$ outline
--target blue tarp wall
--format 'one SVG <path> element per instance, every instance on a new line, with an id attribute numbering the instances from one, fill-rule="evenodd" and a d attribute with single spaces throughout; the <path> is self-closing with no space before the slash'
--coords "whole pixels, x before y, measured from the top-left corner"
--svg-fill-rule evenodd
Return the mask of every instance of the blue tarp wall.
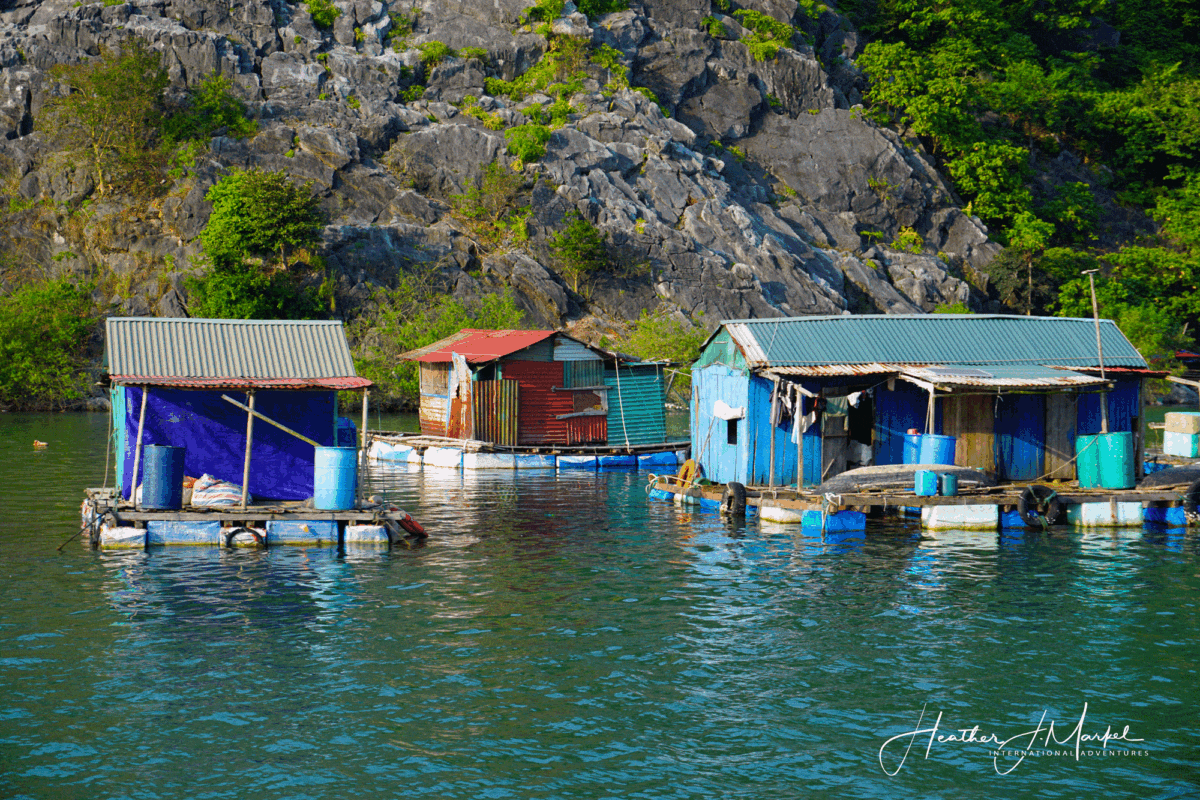
<path id="1" fill-rule="evenodd" d="M 1000 395 L 995 402 L 994 451 L 997 476 L 1003 480 L 1034 480 L 1044 474 L 1046 430 L 1045 426 L 1046 396 L 1041 394 Z"/>
<path id="2" fill-rule="evenodd" d="M 874 395 L 875 425 L 875 465 L 903 464 L 904 437 L 909 429 L 914 428 L 923 433 L 942 434 L 942 412 L 940 403 L 935 403 L 934 430 L 925 431 L 929 398 L 928 392 L 912 384 L 897 379 L 894 390 L 889 391 L 884 387 L 877 388 Z"/>
<path id="3" fill-rule="evenodd" d="M 1138 415 L 1140 380 L 1125 380 L 1116 382 L 1113 390 L 1107 393 L 1108 403 L 1109 428 L 1111 432 L 1125 432 L 1132 431 L 1132 419 Z M 1100 406 L 1101 393 L 1080 393 L 1077 405 L 1077 424 L 1076 435 L 1090 435 L 1100 433 L 1102 425 Z"/>
<path id="4" fill-rule="evenodd" d="M 142 446 L 156 444 L 186 447 L 185 473 L 198 478 L 203 473 L 240 485 L 242 480 L 247 412 L 221 399 L 223 393 L 244 404 L 249 404 L 247 394 L 230 391 L 185 390 L 153 387 L 149 390 Z M 279 500 L 303 500 L 313 496 L 314 447 L 258 419 L 254 425 L 249 491 L 255 498 Z M 334 444 L 336 420 L 336 391 L 278 391 L 260 390 L 256 392 L 255 410 L 328 447 Z M 118 467 L 123 495 L 129 499 L 142 391 L 141 387 L 115 387 L 113 410 L 118 446 Z"/>

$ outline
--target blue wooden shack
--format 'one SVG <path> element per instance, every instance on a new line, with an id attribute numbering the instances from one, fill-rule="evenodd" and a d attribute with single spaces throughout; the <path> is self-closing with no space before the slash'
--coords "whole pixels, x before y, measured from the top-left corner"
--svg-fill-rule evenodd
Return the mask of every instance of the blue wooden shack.
<path id="1" fill-rule="evenodd" d="M 811 486 L 855 466 L 904 463 L 904 436 L 911 430 L 957 437 L 955 464 L 987 470 L 1006 480 L 1075 479 L 1075 436 L 1101 432 L 1101 402 L 1106 404 L 1109 432 L 1133 431 L 1141 465 L 1141 427 L 1144 379 L 1157 375 L 1111 320 L 1100 321 L 1104 374 L 1102 375 L 1094 320 L 993 315 L 861 315 L 726 321 L 708 338 L 694 367 L 691 413 L 692 452 L 709 480 L 765 486 L 796 485 L 799 463 L 803 463 L 803 485 Z"/>
<path id="2" fill-rule="evenodd" d="M 106 367 L 109 376 L 118 481 L 123 498 L 133 499 L 133 487 L 141 482 L 143 448 L 151 444 L 186 447 L 184 471 L 195 478 L 205 473 L 240 486 L 248 474 L 248 492 L 258 499 L 303 500 L 313 495 L 314 447 L 291 434 L 260 422 L 250 437 L 247 405 L 325 447 L 338 443 L 337 391 L 367 389 L 372 382 L 357 376 L 340 321 L 270 321 L 151 318 L 111 318 L 106 321 Z"/>

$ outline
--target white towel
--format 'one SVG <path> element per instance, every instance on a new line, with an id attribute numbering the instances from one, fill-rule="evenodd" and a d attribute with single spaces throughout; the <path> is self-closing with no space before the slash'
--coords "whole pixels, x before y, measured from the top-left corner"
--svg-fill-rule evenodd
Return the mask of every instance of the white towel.
<path id="1" fill-rule="evenodd" d="M 715 417 L 725 420 L 732 420 L 744 418 L 746 415 L 746 411 L 745 407 L 732 407 L 720 400 L 714 402 L 713 413 Z"/>

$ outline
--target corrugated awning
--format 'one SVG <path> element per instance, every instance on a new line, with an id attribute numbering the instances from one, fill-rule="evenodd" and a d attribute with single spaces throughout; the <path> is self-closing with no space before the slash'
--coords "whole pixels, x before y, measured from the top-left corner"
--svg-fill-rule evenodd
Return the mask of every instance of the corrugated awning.
<path id="1" fill-rule="evenodd" d="M 171 387 L 189 389 L 232 389 L 236 390 L 261 389 L 293 390 L 304 389 L 352 390 L 367 388 L 373 385 L 372 381 L 358 377 L 305 378 L 244 378 L 222 377 L 189 377 L 134 375 L 111 375 L 110 379 L 112 383 L 119 385 L 145 385 Z"/>
<path id="2" fill-rule="evenodd" d="M 1108 385 L 1109 381 L 1059 368 L 1034 365 L 1009 366 L 989 365 L 955 365 L 949 366 L 905 367 L 899 370 L 899 377 L 949 390 L 957 387 L 995 389 L 1040 389 L 1044 390 L 1098 388 Z"/>

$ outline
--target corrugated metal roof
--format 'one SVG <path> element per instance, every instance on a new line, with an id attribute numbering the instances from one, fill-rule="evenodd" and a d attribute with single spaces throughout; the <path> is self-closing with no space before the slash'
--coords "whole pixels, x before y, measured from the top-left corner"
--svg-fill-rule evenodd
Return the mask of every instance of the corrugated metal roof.
<path id="1" fill-rule="evenodd" d="M 326 379 L 357 379 L 341 321 L 290 321 L 147 318 L 109 318 L 106 322 L 106 356 L 108 371 L 115 382 L 171 385 L 244 387 L 251 385 L 276 386 L 282 381 L 307 386 L 323 386 Z"/>
<path id="2" fill-rule="evenodd" d="M 269 379 L 261 378 L 180 378 L 145 375 L 110 375 L 111 382 L 118 385 L 147 385 L 193 389 L 233 389 L 241 391 L 248 389 L 268 389 L 291 390 L 312 389 L 355 390 L 373 386 L 373 381 L 359 377 L 294 379 L 290 378 Z"/>
<path id="3" fill-rule="evenodd" d="M 1108 381 L 1064 369 L 1034 365 L 957 365 L 953 367 L 906 367 L 901 370 L 901 376 L 908 376 L 939 386 L 949 386 L 997 388 L 1032 388 L 1097 387 L 1106 385 Z"/>
<path id="4" fill-rule="evenodd" d="M 527 348 L 554 335 L 555 331 L 539 330 L 496 330 L 465 329 L 430 345 L 400 355 L 401 360 L 411 360 L 428 363 L 450 362 L 452 352 L 464 356 L 469 363 L 485 363 Z"/>
<path id="5" fill-rule="evenodd" d="M 877 315 L 823 316 L 727 321 L 723 324 L 743 352 L 751 368 L 814 365 L 892 363 L 901 364 L 1050 364 L 1071 367 L 1086 367 L 1098 365 L 1094 322 L 1089 319 L 983 315 L 932 314 L 928 315 Z M 1105 365 L 1145 368 L 1146 362 L 1111 320 L 1101 320 Z"/>

